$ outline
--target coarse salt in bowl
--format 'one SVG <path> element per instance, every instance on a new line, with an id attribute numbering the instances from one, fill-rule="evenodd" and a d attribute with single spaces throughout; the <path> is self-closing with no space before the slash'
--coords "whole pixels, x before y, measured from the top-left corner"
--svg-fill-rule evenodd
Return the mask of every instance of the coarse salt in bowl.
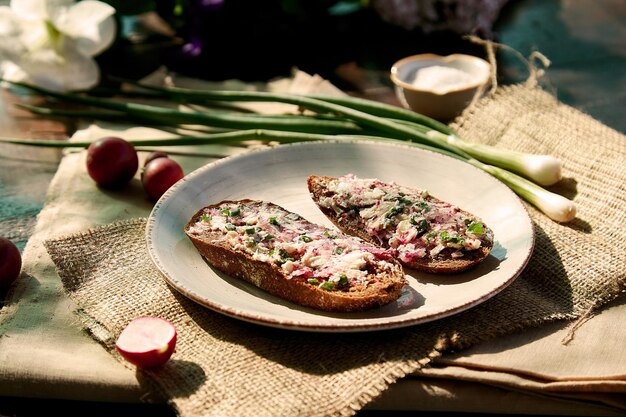
<path id="1" fill-rule="evenodd" d="M 416 112 L 433 118 L 443 122 L 448 122 L 461 113 L 474 98 L 478 94 L 482 94 L 490 79 L 491 67 L 489 63 L 483 59 L 471 55 L 455 54 L 444 56 L 433 54 L 420 54 L 404 58 L 393 64 L 390 76 L 392 81 L 395 85 L 397 97 L 403 106 Z"/>

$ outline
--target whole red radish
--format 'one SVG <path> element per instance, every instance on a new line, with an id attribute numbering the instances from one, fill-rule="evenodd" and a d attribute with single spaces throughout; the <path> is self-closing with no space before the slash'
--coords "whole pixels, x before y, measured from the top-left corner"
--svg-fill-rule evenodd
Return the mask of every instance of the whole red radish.
<path id="1" fill-rule="evenodd" d="M 154 151 L 149 154 L 144 161 L 144 167 L 150 162 L 155 159 L 160 158 L 168 158 L 169 156 L 166 152 L 158 151 Z"/>
<path id="2" fill-rule="evenodd" d="M 6 290 L 18 277 L 20 273 L 22 265 L 22 260 L 20 252 L 16 245 L 10 240 L 4 237 L 0 236 L 0 292 Z"/>
<path id="3" fill-rule="evenodd" d="M 173 159 L 163 157 L 159 157 L 148 162 L 143 169 L 141 177 L 143 186 L 145 191 L 151 200 L 155 201 L 159 199 L 171 186 L 184 177 L 184 172 L 181 166 Z"/>
<path id="4" fill-rule="evenodd" d="M 104 137 L 95 141 L 88 147 L 86 164 L 88 173 L 93 180 L 99 185 L 106 188 L 118 188 L 128 183 L 134 176 L 138 169 L 139 163 L 137 152 L 131 144 L 122 138 L 114 137 Z"/>
<path id="5" fill-rule="evenodd" d="M 150 368 L 163 365 L 167 362 L 175 350 L 177 335 L 175 326 L 167 320 L 158 317 L 150 316 L 142 316 L 131 321 L 121 333 L 116 342 L 116 349 L 126 360 L 135 365 L 142 368 Z"/>

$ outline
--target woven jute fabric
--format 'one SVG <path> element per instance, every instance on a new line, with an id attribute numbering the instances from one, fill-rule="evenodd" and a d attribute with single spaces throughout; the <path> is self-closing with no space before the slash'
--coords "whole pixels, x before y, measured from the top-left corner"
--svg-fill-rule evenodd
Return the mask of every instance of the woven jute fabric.
<path id="1" fill-rule="evenodd" d="M 578 111 L 564 105 L 537 87 L 514 86 L 500 88 L 495 94 L 474 104 L 453 124 L 463 138 L 512 149 L 553 154 L 564 161 L 566 179 L 554 190 L 574 199 L 578 207 L 578 218 L 569 224 L 558 224 L 528 205 L 528 210 L 535 224 L 536 246 L 527 268 L 517 280 L 498 295 L 476 307 L 446 319 L 402 329 L 360 334 L 314 334 L 269 328 L 239 321 L 205 309 L 170 289 L 149 260 L 144 236 L 146 219 L 132 219 L 47 241 L 46 245 L 69 295 L 76 303 L 86 329 L 115 356 L 114 341 L 130 319 L 143 315 L 156 315 L 172 320 L 179 332 L 177 348 L 171 360 L 163 368 L 137 371 L 139 381 L 172 404 L 181 416 L 241 416 L 245 415 L 292 416 L 353 415 L 398 379 L 428 364 L 431 359 L 452 349 L 461 349 L 501 335 L 558 319 L 577 319 L 619 295 L 625 287 L 626 251 L 624 231 L 626 170 L 621 162 L 626 158 L 626 138 Z"/>
<path id="2" fill-rule="evenodd" d="M 549 189 L 574 200 L 577 206 L 577 218 L 566 224 L 555 223 L 531 206 L 527 206 L 536 228 L 537 247 L 523 277 L 541 282 L 541 286 L 533 289 L 532 296 L 547 295 L 558 302 L 553 315 L 574 316 L 614 299 L 623 288 L 626 280 L 626 232 L 623 226 L 626 219 L 626 167 L 623 162 L 626 151 L 626 136 L 600 123 L 589 116 L 559 102 L 550 94 L 537 87 L 511 86 L 502 88 L 492 97 L 484 99 L 470 109 L 452 126 L 465 139 L 523 152 L 550 154 L 562 160 L 564 179 Z"/>

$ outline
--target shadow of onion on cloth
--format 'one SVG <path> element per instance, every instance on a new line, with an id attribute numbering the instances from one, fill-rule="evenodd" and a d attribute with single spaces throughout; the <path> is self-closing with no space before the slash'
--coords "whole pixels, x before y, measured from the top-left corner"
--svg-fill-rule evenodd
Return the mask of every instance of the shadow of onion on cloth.
<path id="1" fill-rule="evenodd" d="M 172 292 L 193 322 L 213 337 L 231 343 L 243 346 L 256 354 L 269 360 L 305 373 L 320 375 L 334 374 L 367 365 L 388 361 L 422 360 L 435 350 L 463 349 L 495 337 L 551 321 L 573 317 L 574 307 L 572 289 L 558 252 L 541 228 L 537 227 L 537 249 L 542 251 L 542 257 L 533 257 L 520 277 L 500 293 L 478 306 L 444 319 L 399 329 L 348 333 L 315 333 L 274 328 L 241 321 L 212 311 L 195 303 L 173 290 Z"/>
<path id="2" fill-rule="evenodd" d="M 551 186 L 545 187 L 550 191 L 561 195 L 569 199 L 573 199 L 578 193 L 578 183 L 576 179 L 571 177 L 565 177 L 559 181 L 555 184 Z"/>

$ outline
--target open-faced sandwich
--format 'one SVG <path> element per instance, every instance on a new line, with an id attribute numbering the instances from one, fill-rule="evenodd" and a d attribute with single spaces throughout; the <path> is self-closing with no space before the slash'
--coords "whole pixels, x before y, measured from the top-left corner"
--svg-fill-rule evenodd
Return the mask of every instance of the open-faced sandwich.
<path id="1" fill-rule="evenodd" d="M 245 199 L 236 201 L 224 201 L 200 209 L 185 226 L 184 231 L 208 264 L 229 275 L 240 278 L 272 294 L 295 303 L 321 310 L 341 312 L 360 311 L 384 305 L 399 298 L 406 281 L 402 267 L 388 251 L 358 238 L 310 222 L 298 215 L 270 202 Z"/>
<path id="2" fill-rule="evenodd" d="M 311 196 L 322 212 L 341 230 L 393 251 L 398 260 L 406 267 L 433 273 L 454 273 L 464 271 L 477 265 L 488 256 L 493 246 L 494 238 L 492 230 L 477 217 L 460 208 L 432 196 L 427 191 L 400 185 L 394 182 L 386 182 L 373 178 L 359 178 L 351 174 L 340 177 L 310 176 L 307 181 Z"/>

